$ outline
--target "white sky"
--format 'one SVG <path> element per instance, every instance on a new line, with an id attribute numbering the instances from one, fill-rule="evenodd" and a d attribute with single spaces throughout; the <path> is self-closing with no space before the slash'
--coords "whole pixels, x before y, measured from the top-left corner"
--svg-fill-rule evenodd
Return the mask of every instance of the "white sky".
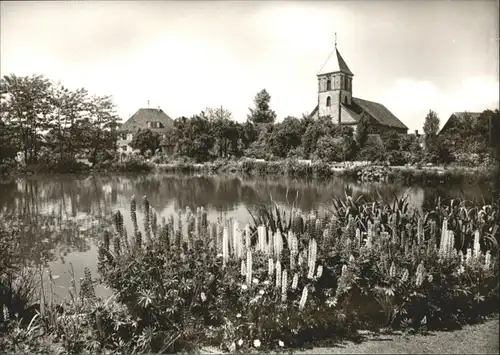
<path id="1" fill-rule="evenodd" d="M 119 114 L 124 121 L 140 107 L 159 106 L 173 118 L 193 115 L 205 108 L 223 106 L 231 111 L 235 120 L 244 121 L 256 93 L 265 87 L 271 95 L 271 105 L 280 120 L 289 115 L 297 116 L 313 110 L 317 101 L 317 72 L 333 48 L 334 31 L 338 37 L 338 48 L 354 75 L 353 84 L 354 96 L 384 104 L 412 130 L 422 128 L 424 118 L 429 109 L 437 110 L 442 125 L 453 111 L 481 111 L 487 108 L 499 108 L 499 0 L 423 1 L 352 0 L 348 1 L 250 1 L 246 2 L 230 1 L 169 1 L 0 2 L 0 73 L 21 75 L 42 74 L 71 88 L 85 87 L 93 94 L 113 96 Z"/>

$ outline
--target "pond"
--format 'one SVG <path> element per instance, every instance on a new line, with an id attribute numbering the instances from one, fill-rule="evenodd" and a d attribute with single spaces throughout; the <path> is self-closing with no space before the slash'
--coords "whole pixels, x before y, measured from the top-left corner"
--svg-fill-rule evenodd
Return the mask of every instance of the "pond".
<path id="1" fill-rule="evenodd" d="M 129 209 L 131 196 L 135 195 L 138 203 L 138 223 L 142 224 L 141 197 L 147 195 L 151 205 L 158 215 L 160 221 L 181 209 L 203 207 L 207 210 L 209 222 L 220 218 L 232 218 L 244 223 L 252 222 L 252 218 L 248 210 L 260 204 L 272 205 L 272 200 L 283 206 L 295 206 L 305 211 L 316 210 L 320 212 L 328 208 L 333 197 L 342 197 L 348 189 L 353 195 L 380 196 L 390 202 L 394 196 L 401 197 L 408 194 L 411 205 L 421 209 L 427 201 L 434 201 L 439 195 L 443 198 L 492 199 L 489 185 L 466 184 L 423 186 L 407 186 L 400 184 L 378 183 L 359 183 L 337 178 L 328 181 L 294 180 L 281 177 L 251 178 L 236 176 L 206 176 L 151 174 L 122 174 L 85 176 L 65 175 L 57 176 L 20 178 L 14 181 L 0 184 L 0 219 L 5 220 L 16 216 L 30 227 L 23 236 L 21 242 L 26 260 L 48 266 L 57 277 L 57 294 L 63 297 L 68 296 L 65 290 L 70 284 L 70 264 L 74 269 L 76 279 L 83 277 L 84 268 L 88 266 L 93 276 L 97 276 L 97 246 L 102 237 L 103 230 L 110 227 L 112 213 L 118 210 L 122 212 L 126 229 L 131 232 L 132 226 Z M 96 288 L 97 295 L 107 295 L 110 291 Z"/>

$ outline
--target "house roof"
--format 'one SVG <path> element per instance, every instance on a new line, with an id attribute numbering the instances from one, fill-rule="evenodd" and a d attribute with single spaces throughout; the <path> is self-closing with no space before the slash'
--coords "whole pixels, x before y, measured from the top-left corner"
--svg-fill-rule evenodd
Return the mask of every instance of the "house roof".
<path id="1" fill-rule="evenodd" d="M 358 98 L 353 97 L 352 100 L 354 108 L 355 110 L 357 105 L 359 107 L 364 111 L 374 118 L 378 123 L 385 126 L 398 128 L 403 129 L 408 129 L 408 127 L 401 121 L 390 111 L 383 105 L 379 103 Z"/>
<path id="2" fill-rule="evenodd" d="M 391 127 L 408 130 L 408 127 L 401 121 L 390 111 L 383 105 L 379 103 L 361 99 L 353 97 L 351 105 L 342 104 L 343 107 L 347 109 L 352 117 L 357 121 L 360 119 L 360 115 L 364 112 L 366 113 L 379 124 L 387 127 Z M 316 106 L 310 115 L 313 116 L 318 112 L 318 106 Z"/>
<path id="3" fill-rule="evenodd" d="M 152 108 L 141 108 L 124 123 L 120 128 L 120 130 L 129 131 L 136 131 L 136 130 L 149 128 L 154 131 L 164 129 L 173 124 L 173 120 L 162 110 L 160 108 L 156 109 Z M 163 126 L 163 128 L 152 128 L 148 127 L 147 122 L 160 122 Z"/>
<path id="4" fill-rule="evenodd" d="M 349 75 L 353 75 L 353 74 L 348 67 L 337 48 L 336 47 L 332 53 L 329 56 L 324 64 L 317 74 L 317 75 L 321 75 L 326 74 L 337 72 L 343 72 Z"/>
<path id="5" fill-rule="evenodd" d="M 469 114 L 471 118 L 475 121 L 478 119 L 481 114 L 480 112 L 469 112 L 466 111 L 462 112 L 453 112 L 445 123 L 444 125 L 439 132 L 438 135 L 442 133 L 446 128 L 448 128 L 451 123 L 456 119 L 461 119 L 467 114 Z"/>

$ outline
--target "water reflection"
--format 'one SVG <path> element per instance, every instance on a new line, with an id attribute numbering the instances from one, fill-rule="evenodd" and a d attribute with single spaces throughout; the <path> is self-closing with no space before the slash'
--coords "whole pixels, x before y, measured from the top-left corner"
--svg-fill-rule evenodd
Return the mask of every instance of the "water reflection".
<path id="1" fill-rule="evenodd" d="M 304 210 L 323 210 L 335 196 L 343 196 L 347 188 L 355 196 L 380 196 L 390 202 L 394 196 L 400 197 L 407 193 L 412 205 L 420 209 L 428 201 L 433 201 L 438 195 L 444 198 L 462 197 L 471 200 L 491 199 L 488 186 L 470 185 L 424 186 L 404 186 L 400 184 L 377 183 L 363 184 L 347 181 L 339 178 L 324 182 L 288 179 L 281 177 L 258 179 L 231 176 L 223 177 L 205 176 L 153 175 L 122 174 L 118 175 L 88 176 L 68 175 L 53 177 L 24 178 L 0 185 L 0 221 L 15 220 L 26 228 L 23 233 L 21 242 L 26 259 L 38 263 L 45 263 L 53 269 L 53 273 L 61 276 L 58 282 L 61 286 L 69 286 L 68 263 L 72 263 L 77 277 L 83 276 L 83 267 L 89 267 L 96 276 L 96 246 L 101 237 L 103 229 L 109 227 L 112 213 L 118 209 L 123 213 L 125 227 L 130 231 L 132 226 L 128 209 L 131 196 L 141 197 L 146 194 L 160 219 L 188 206 L 192 209 L 204 205 L 211 220 L 223 215 L 245 222 L 252 221 L 247 209 L 259 204 L 271 204 L 271 198 L 281 205 L 294 205 Z M 142 215 L 138 210 L 138 220 L 142 222 Z"/>

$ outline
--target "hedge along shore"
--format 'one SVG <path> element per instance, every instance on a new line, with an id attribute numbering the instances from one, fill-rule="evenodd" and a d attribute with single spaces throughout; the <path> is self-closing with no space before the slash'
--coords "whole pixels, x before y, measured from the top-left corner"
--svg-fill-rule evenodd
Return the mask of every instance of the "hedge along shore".
<path id="1" fill-rule="evenodd" d="M 470 179 L 480 182 L 492 180 L 496 173 L 497 167 L 423 166 L 389 166 L 379 165 L 368 162 L 359 162 L 329 163 L 318 161 L 314 162 L 309 160 L 294 160 L 290 159 L 274 161 L 267 161 L 260 159 L 245 159 L 237 161 L 223 160 L 201 164 L 180 162 L 165 164 L 154 164 L 154 170 L 158 172 L 179 173 L 222 174 L 245 174 L 254 176 L 275 175 L 294 177 L 325 179 L 340 176 L 363 181 L 403 181 L 407 183 L 443 182 L 460 181 Z"/>

